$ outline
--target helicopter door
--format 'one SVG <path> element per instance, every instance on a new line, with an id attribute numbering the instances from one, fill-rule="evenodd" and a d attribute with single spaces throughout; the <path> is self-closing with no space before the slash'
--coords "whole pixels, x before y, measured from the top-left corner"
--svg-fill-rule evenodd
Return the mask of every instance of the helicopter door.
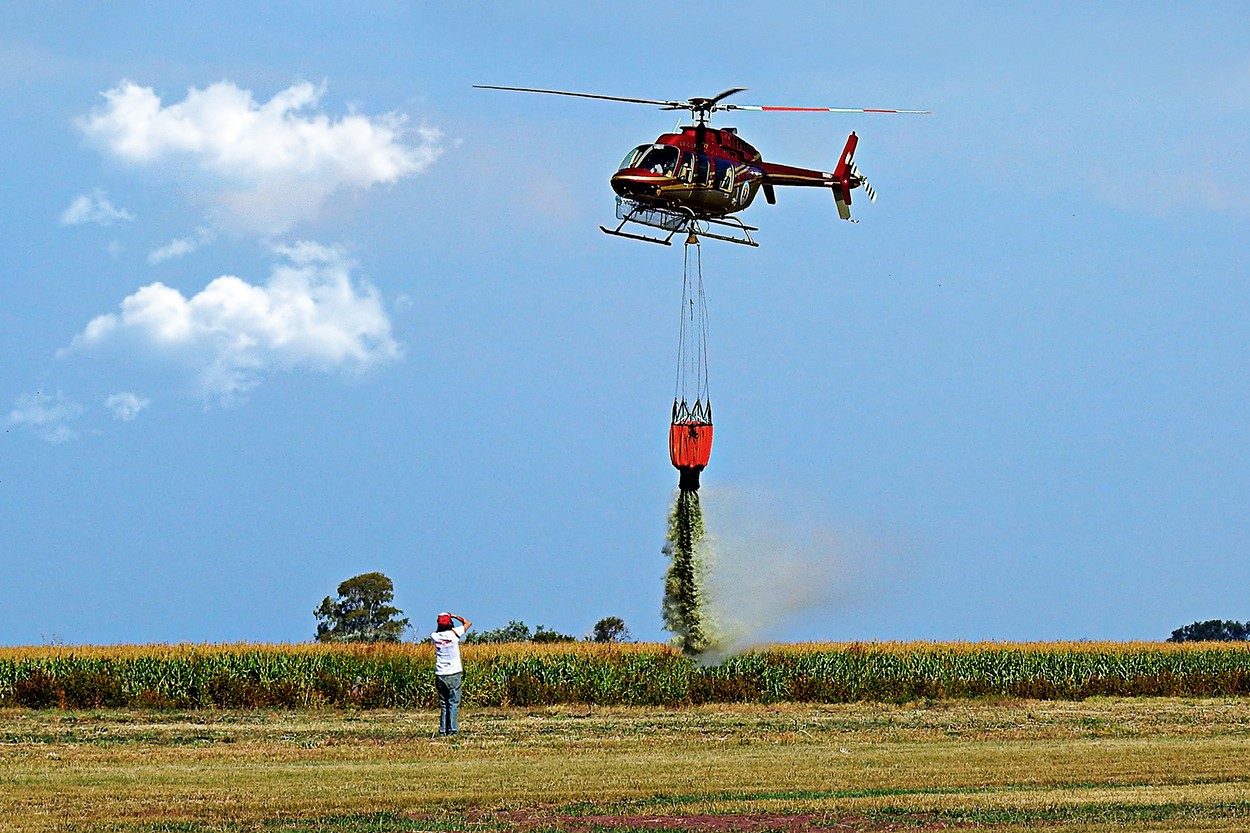
<path id="1" fill-rule="evenodd" d="M 717 159 L 715 165 L 717 178 L 716 187 L 722 191 L 729 192 L 733 191 L 734 179 L 734 165 L 728 160 Z"/>
<path id="2" fill-rule="evenodd" d="M 708 186 L 711 181 L 711 167 L 709 158 L 703 154 L 695 154 L 693 185 L 699 186 Z"/>

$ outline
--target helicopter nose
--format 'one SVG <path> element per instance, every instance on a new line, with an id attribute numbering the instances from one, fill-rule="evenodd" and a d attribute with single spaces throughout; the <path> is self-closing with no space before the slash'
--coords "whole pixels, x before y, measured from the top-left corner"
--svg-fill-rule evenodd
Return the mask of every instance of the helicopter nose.
<path id="1" fill-rule="evenodd" d="M 654 197 L 660 194 L 662 186 L 671 182 L 671 178 L 663 174 L 654 172 L 639 168 L 630 168 L 619 171 L 611 177 L 611 185 L 615 193 L 623 197 Z"/>

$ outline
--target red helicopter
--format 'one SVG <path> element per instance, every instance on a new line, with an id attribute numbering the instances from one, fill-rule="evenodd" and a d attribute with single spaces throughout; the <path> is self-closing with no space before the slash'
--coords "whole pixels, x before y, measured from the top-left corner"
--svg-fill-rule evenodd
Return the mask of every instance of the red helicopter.
<path id="1" fill-rule="evenodd" d="M 477 88 L 570 96 L 659 106 L 663 110 L 690 110 L 694 124 L 660 136 L 652 143 L 641 145 L 628 152 L 610 183 L 617 196 L 617 218 L 621 222 L 615 229 L 599 226 L 607 234 L 668 245 L 678 230 L 757 247 L 749 232 L 759 231 L 733 215 L 747 208 L 762 189 L 768 204 L 776 204 L 775 186 L 803 186 L 831 188 L 841 219 L 850 220 L 851 191 L 861 187 L 873 203 L 877 193 L 852 160 L 859 137 L 852 131 L 832 173 L 765 162 L 758 150 L 738 136 L 736 127 L 714 128 L 707 123 L 714 112 L 727 111 L 929 114 L 921 110 L 740 105 L 721 102 L 747 88 L 731 88 L 712 98 L 691 98 L 684 102 L 623 97 L 544 89 L 483 85 L 473 85 Z M 667 232 L 663 237 L 625 231 L 630 223 Z"/>

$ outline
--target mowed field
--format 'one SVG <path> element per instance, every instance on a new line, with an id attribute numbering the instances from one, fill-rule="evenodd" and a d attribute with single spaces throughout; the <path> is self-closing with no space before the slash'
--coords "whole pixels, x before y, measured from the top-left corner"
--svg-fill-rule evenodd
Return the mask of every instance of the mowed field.
<path id="1" fill-rule="evenodd" d="M 428 710 L 248 709 L 63 711 L 0 709 L 0 830 L 50 831 L 752 830 L 942 830 L 955 828 L 1071 831 L 1250 830 L 1250 701 L 1243 697 L 1192 698 L 1135 697 L 1055 701 L 1000 699 L 928 700 L 906 703 L 700 705 L 676 708 L 567 705 L 526 708 L 466 708 L 455 740 L 432 737 L 437 715 Z"/>

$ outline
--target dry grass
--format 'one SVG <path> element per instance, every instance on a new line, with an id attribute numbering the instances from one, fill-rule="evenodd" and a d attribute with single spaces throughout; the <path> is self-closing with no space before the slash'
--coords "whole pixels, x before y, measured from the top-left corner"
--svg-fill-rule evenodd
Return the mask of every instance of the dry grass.
<path id="1" fill-rule="evenodd" d="M 743 706 L 663 710 L 570 707 L 527 710 L 473 710 L 464 716 L 464 734 L 455 741 L 430 738 L 435 716 L 427 712 L 62 712 L 0 711 L 0 830 L 222 831 L 488 829 L 696 828 L 701 829 L 930 829 L 972 823 L 1004 830 L 1235 830 L 1250 827 L 1250 704 L 1241 699 L 1135 699 L 1074 702 L 965 701 L 918 705 Z"/>

